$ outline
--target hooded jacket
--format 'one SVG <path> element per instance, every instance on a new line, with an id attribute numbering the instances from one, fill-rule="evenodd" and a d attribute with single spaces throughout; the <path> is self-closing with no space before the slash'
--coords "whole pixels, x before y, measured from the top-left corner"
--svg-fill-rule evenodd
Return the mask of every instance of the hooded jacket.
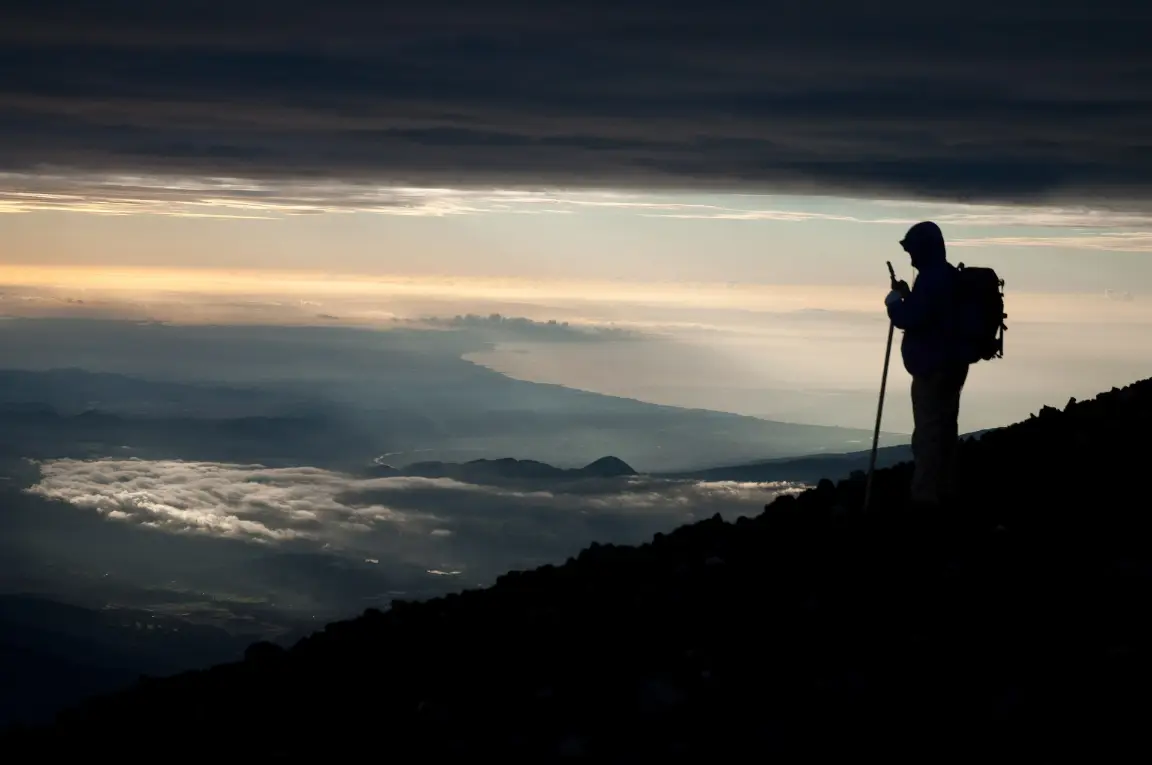
<path id="1" fill-rule="evenodd" d="M 912 266 L 918 270 L 918 275 L 908 297 L 887 307 L 888 315 L 895 327 L 904 331 L 901 347 L 902 360 L 906 369 L 913 376 L 929 375 L 945 367 L 966 364 L 960 358 L 962 354 L 956 344 L 954 325 L 955 307 L 954 291 L 958 269 L 947 261 L 944 240 L 939 228 L 929 222 L 912 227 L 902 243 L 911 255 Z"/>

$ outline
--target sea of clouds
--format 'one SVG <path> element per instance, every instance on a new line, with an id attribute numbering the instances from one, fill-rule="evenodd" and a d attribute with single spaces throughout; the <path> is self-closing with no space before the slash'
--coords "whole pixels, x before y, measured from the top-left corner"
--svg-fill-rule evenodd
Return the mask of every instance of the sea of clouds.
<path id="1" fill-rule="evenodd" d="M 112 523 L 134 524 L 163 533 L 244 540 L 257 548 L 280 547 L 331 554 L 380 565 L 420 566 L 432 575 L 467 573 L 470 580 L 491 578 L 508 569 L 564 560 L 592 542 L 629 544 L 644 542 L 656 533 L 718 514 L 728 519 L 756 515 L 779 494 L 799 492 L 801 487 L 782 483 L 703 482 L 639 476 L 483 486 L 445 478 L 396 477 L 366 478 L 310 467 L 279 468 L 210 462 L 101 459 L 88 461 L 65 459 L 42 463 L 41 480 L 27 491 L 97 513 Z"/>

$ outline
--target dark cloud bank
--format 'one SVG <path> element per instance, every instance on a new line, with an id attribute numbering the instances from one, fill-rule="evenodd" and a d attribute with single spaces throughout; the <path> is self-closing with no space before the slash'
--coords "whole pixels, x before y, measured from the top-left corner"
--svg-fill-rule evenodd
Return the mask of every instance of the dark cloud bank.
<path id="1" fill-rule="evenodd" d="M 335 178 L 419 185 L 554 185 L 797 191 L 950 199 L 1018 201 L 1048 198 L 1122 204 L 1152 197 L 1152 48 L 1146 42 L 1152 8 L 1145 3 L 977 3 L 899 7 L 841 2 L 789 7 L 721 2 L 427 3 L 401 8 L 366 2 L 222 2 L 175 6 L 139 1 L 91 3 L 73 2 L 8 3 L 0 42 L 0 170 L 35 173 L 49 166 L 87 172 L 210 174 L 255 178 Z"/>

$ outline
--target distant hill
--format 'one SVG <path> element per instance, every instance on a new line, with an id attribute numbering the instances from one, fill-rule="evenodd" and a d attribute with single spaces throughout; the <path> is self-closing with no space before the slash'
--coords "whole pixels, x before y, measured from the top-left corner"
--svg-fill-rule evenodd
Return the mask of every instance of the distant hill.
<path id="1" fill-rule="evenodd" d="M 61 414 L 43 404 L 27 403 L 0 405 L 0 458 L 26 458 L 37 459 L 68 458 L 87 459 L 105 457 L 156 459 L 174 459 L 338 466 L 359 462 L 379 448 L 379 441 L 363 430 L 355 430 L 341 420 L 316 413 L 297 416 L 217 418 L 192 416 L 150 417 L 120 415 L 93 409 L 76 414 Z"/>
<path id="2" fill-rule="evenodd" d="M 398 333 L 372 333 L 373 342 L 385 346 L 357 353 L 338 345 L 327 352 L 348 362 L 339 379 L 309 378 L 294 367 L 279 380 L 237 380 L 228 384 L 171 382 L 77 369 L 0 370 L 0 456 L 47 458 L 104 456 L 246 462 L 353 470 L 381 455 L 392 455 L 384 461 L 459 461 L 476 458 L 525 458 L 568 468 L 583 466 L 600 455 L 614 454 L 639 471 L 687 470 L 768 458 L 839 452 L 870 441 L 870 431 L 772 421 L 713 411 L 673 407 L 512 379 L 453 357 L 387 345 L 417 342 Z M 216 340 L 188 345 L 188 354 L 216 347 Z M 906 436 L 884 433 L 884 446 L 907 442 Z M 258 350 L 245 345 L 230 351 L 244 359 Z M 0 340 L 23 337 L 11 327 Z M 21 325 L 35 337 L 37 325 Z M 262 354 L 274 346 L 257 346 Z M 370 359 L 372 370 L 361 368 Z"/>
<path id="3" fill-rule="evenodd" d="M 189 384 L 141 379 L 118 374 L 91 372 L 76 367 L 44 370 L 0 369 L 0 411 L 9 411 L 8 407 L 25 405 L 29 402 L 39 402 L 40 406 L 70 416 L 95 408 L 122 415 L 141 416 L 169 416 L 194 413 L 204 417 L 219 418 L 267 415 L 305 403 L 294 397 L 278 396 L 254 386 Z"/>
<path id="4" fill-rule="evenodd" d="M 1146 751 L 1147 688 L 1152 684 L 1152 622 L 1143 611 L 1152 597 L 1152 517 L 1144 510 L 1144 451 L 1118 445 L 1141 443 L 1152 425 L 1152 379 L 1059 409 L 1047 407 L 1028 420 L 967 442 L 960 447 L 961 494 L 956 514 L 909 512 L 905 502 L 912 467 L 907 462 L 876 473 L 874 512 L 861 515 L 862 480 L 824 481 L 808 492 L 775 500 L 761 515 L 728 523 L 715 516 L 634 547 L 593 545 L 565 564 L 506 574 L 490 587 L 419 602 L 404 602 L 329 626 L 285 650 L 264 643 L 249 647 L 244 661 L 147 683 L 74 709 L 49 728 L 14 733 L 0 744 L 18 755 L 151 756 L 177 744 L 183 757 L 206 757 L 223 750 L 248 757 L 351 758 L 373 749 L 390 758 L 487 757 L 538 761 L 571 754 L 621 762 L 677 756 L 713 762 L 748 758 L 877 754 L 916 761 L 1025 754 L 1028 760 L 1056 758 L 1078 742 L 1128 752 Z"/>
<path id="5" fill-rule="evenodd" d="M 415 476 L 431 478 L 450 478 L 464 482 L 479 484 L 512 480 L 551 480 L 589 478 L 611 478 L 638 474 L 628 464 L 616 457 L 608 456 L 599 459 L 581 468 L 569 469 L 560 468 L 534 460 L 519 460 L 511 458 L 475 460 L 463 463 L 455 463 L 436 461 L 418 462 L 399 468 L 386 465 L 378 465 L 368 469 L 368 474 L 376 477 L 395 476 Z"/>
<path id="6" fill-rule="evenodd" d="M 375 465 L 362 472 L 371 477 L 414 476 L 433 478 L 448 478 L 477 484 L 618 477 L 639 474 L 630 465 L 616 457 L 604 457 L 582 468 L 560 468 L 540 461 L 509 458 L 475 460 L 466 462 L 420 461 L 400 467 L 384 464 Z M 657 477 L 678 480 L 756 482 L 775 482 L 782 481 L 813 484 L 824 478 L 835 480 L 849 477 L 853 472 L 867 469 L 871 450 L 833 454 L 822 454 L 796 458 L 780 458 L 744 464 L 693 471 L 651 473 Z M 877 451 L 877 468 L 885 468 L 911 459 L 911 445 L 880 447 Z M 966 435 L 972 439 L 987 431 Z"/>

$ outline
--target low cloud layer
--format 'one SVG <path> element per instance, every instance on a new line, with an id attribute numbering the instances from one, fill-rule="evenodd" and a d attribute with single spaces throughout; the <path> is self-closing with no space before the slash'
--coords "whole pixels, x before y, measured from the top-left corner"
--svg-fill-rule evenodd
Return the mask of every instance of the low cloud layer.
<path id="1" fill-rule="evenodd" d="M 573 324 L 567 321 L 548 320 L 538 321 L 523 317 L 514 317 L 494 313 L 482 316 L 474 314 L 458 315 L 451 317 L 428 317 L 394 320 L 395 325 L 424 329 L 469 330 L 490 342 L 529 341 L 563 343 L 574 342 L 623 341 L 644 339 L 645 335 L 633 329 L 613 326 L 600 326 L 592 324 Z"/>
<path id="2" fill-rule="evenodd" d="M 27 491 L 94 511 L 111 522 L 150 527 L 162 533 L 238 539 L 258 545 L 334 553 L 383 566 L 420 566 L 432 576 L 453 572 L 482 579 L 519 565 L 531 565 L 572 555 L 591 542 L 638 543 L 657 533 L 719 513 L 729 518 L 756 514 L 778 493 L 798 490 L 785 484 L 673 481 L 642 477 L 503 487 L 471 485 L 448 479 L 405 477 L 364 479 L 314 468 L 271 469 L 259 466 L 200 462 L 121 460 L 59 460 L 42 464 L 42 480 Z"/>
<path id="3" fill-rule="evenodd" d="M 783 7 L 736 3 L 497 3 L 431 2 L 400 9 L 354 0 L 313 3 L 255 0 L 184 7 L 133 0 L 94 4 L 70 0 L 52 3 L 10 2 L 1 34 L 0 169 L 33 175 L 51 168 L 110 174 L 280 179 L 336 179 L 438 187 L 529 186 L 745 189 L 1011 202 L 1051 197 L 1128 202 L 1152 197 L 1152 159 L 1147 150 L 1152 61 L 1146 35 L 1152 10 L 1138 2 L 1011 4 L 987 0 L 955 6 L 907 7 L 841 2 Z M 405 209 L 407 199 L 366 199 L 376 207 Z M 316 202 L 287 193 L 284 198 L 307 208 Z"/>
<path id="4" fill-rule="evenodd" d="M 1142 232 L 1098 233 L 1076 236 L 987 237 L 958 239 L 949 243 L 954 247 L 976 247 L 991 246 L 1061 248 L 1096 251 L 1148 253 L 1152 252 L 1152 232 Z"/>
<path id="5" fill-rule="evenodd" d="M 154 175 L 110 175 L 75 172 L 0 173 L 0 215 L 61 210 L 112 216 L 149 215 L 189 218 L 276 220 L 298 216 L 359 213 L 427 217 L 487 215 L 572 215 L 605 211 L 652 219 L 794 223 L 831 222 L 902 227 L 929 217 L 948 227 L 962 230 L 974 227 L 1017 227 L 1098 231 L 1138 229 L 1143 236 L 1152 225 L 1152 208 L 1109 208 L 1105 200 L 1095 199 L 1093 206 L 1070 204 L 1014 205 L 881 199 L 860 206 L 854 215 L 791 207 L 772 196 L 729 195 L 724 204 L 689 200 L 682 194 L 636 193 L 619 191 L 439 188 L 398 187 L 382 176 L 378 182 L 302 179 L 207 178 Z M 1061 246 L 1101 249 L 1099 236 L 1088 236 L 1061 239 Z M 965 243 L 974 246 L 986 240 L 968 238 Z"/>

